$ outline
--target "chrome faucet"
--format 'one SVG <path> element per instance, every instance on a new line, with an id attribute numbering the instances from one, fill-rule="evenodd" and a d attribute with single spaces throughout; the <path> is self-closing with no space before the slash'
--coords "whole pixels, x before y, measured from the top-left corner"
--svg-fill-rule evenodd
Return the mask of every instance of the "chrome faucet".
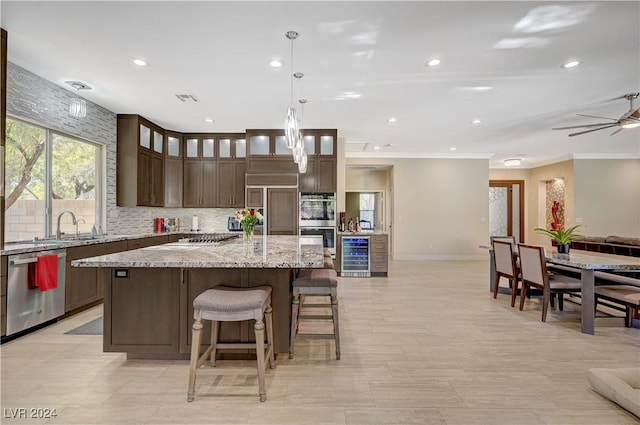
<path id="1" fill-rule="evenodd" d="M 69 210 L 65 210 L 60 213 L 57 219 L 57 224 L 56 239 L 61 239 L 62 234 L 60 230 L 60 225 L 61 217 L 65 214 L 67 213 L 71 215 L 72 219 L 72 223 L 76 226 L 76 237 L 77 235 L 77 228 L 78 222 L 73 212 Z"/>

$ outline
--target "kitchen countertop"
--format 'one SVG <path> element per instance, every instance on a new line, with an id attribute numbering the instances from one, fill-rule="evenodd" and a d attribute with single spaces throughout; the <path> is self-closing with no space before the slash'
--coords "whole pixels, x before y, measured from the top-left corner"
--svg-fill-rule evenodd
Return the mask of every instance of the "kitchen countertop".
<path id="1" fill-rule="evenodd" d="M 339 236 L 361 236 L 380 235 L 387 235 L 388 233 L 381 231 L 368 231 L 366 230 L 362 231 L 362 230 L 358 232 L 351 232 L 347 231 L 343 232 L 337 232 L 338 237 Z"/>
<path id="2" fill-rule="evenodd" d="M 190 232 L 170 232 L 168 233 L 157 233 L 126 235 L 107 235 L 94 238 L 78 239 L 70 239 L 62 241 L 49 241 L 43 240 L 36 243 L 31 242 L 19 243 L 5 243 L 4 249 L 0 251 L 0 255 L 10 255 L 47 250 L 73 247 L 96 244 L 153 237 L 160 237 L 174 234 L 185 235 L 190 234 Z"/>
<path id="3" fill-rule="evenodd" d="M 318 236 L 291 236 L 269 235 L 267 236 L 254 236 L 254 241 L 252 245 L 248 245 L 239 238 L 217 244 L 175 242 L 156 246 L 147 247 L 129 251 L 71 261 L 71 266 L 82 267 L 106 267 L 157 268 L 321 268 L 324 264 L 322 238 Z"/>

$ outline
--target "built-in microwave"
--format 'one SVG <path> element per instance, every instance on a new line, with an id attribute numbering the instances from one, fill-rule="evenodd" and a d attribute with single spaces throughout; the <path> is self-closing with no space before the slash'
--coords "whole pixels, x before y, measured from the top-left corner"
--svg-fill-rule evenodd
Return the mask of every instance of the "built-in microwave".
<path id="1" fill-rule="evenodd" d="M 335 258 L 336 250 L 336 227 L 300 227 L 299 230 L 301 236 L 322 236 L 323 240 L 323 246 L 329 250 L 333 258 Z"/>
<path id="2" fill-rule="evenodd" d="M 300 193 L 300 199 L 299 222 L 300 227 L 336 227 L 336 193 Z"/>

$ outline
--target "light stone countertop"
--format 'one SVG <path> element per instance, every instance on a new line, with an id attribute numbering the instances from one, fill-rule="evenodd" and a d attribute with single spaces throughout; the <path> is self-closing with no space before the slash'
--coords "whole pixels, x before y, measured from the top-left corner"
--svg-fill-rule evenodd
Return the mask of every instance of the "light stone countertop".
<path id="1" fill-rule="evenodd" d="M 120 241 L 125 241 L 153 237 L 160 237 L 175 234 L 183 235 L 200 234 L 202 233 L 181 232 L 155 233 L 124 235 L 119 235 L 113 234 L 91 238 L 85 235 L 80 239 L 65 239 L 61 241 L 51 240 L 41 240 L 36 242 L 30 241 L 25 241 L 24 243 L 14 242 L 5 243 L 4 249 L 0 251 L 0 255 L 10 255 L 55 249 L 59 249 Z"/>
<path id="2" fill-rule="evenodd" d="M 156 268 L 321 268 L 324 264 L 322 238 L 318 236 L 291 236 L 270 235 L 266 236 L 254 236 L 253 245 L 248 245 L 240 238 L 216 244 L 176 242 L 117 253 L 71 261 L 71 266 L 82 267 L 103 267 Z"/>

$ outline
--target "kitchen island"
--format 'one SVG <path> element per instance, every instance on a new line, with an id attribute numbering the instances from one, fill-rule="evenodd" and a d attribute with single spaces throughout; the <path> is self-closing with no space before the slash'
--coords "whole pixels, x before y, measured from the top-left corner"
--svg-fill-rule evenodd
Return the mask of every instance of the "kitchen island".
<path id="1" fill-rule="evenodd" d="M 218 243 L 201 243 L 179 242 L 71 261 L 74 267 L 98 267 L 104 283 L 104 323 L 103 348 L 105 352 L 126 352 L 129 359 L 188 359 L 191 345 L 191 328 L 193 320 L 193 299 L 205 290 L 220 284 L 239 287 L 271 286 L 274 328 L 274 346 L 277 353 L 288 352 L 290 315 L 291 283 L 295 270 L 301 268 L 320 268 L 324 265 L 322 239 L 318 237 L 305 237 L 268 235 L 256 237 L 251 245 L 238 238 Z M 245 322 L 222 323 L 220 341 L 251 341 L 253 324 Z M 203 345 L 209 344 L 208 322 L 203 333 Z"/>

